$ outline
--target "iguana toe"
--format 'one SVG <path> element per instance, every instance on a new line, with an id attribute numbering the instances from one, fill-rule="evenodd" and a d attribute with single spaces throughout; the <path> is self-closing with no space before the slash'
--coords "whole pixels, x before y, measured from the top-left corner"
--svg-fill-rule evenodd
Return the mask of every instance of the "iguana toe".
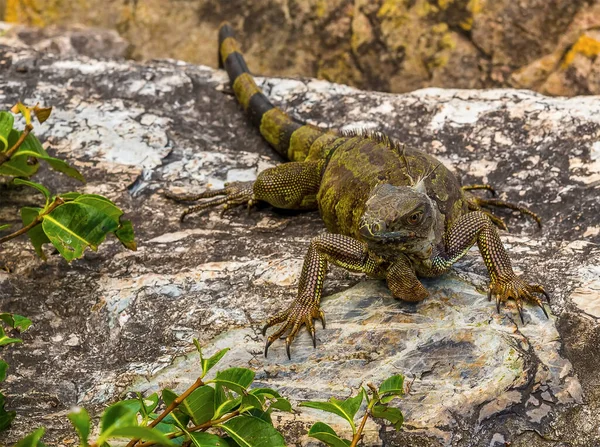
<path id="1" fill-rule="evenodd" d="M 313 347 L 316 347 L 316 330 L 313 319 L 319 319 L 325 329 L 325 321 L 324 314 L 317 303 L 312 300 L 306 300 L 301 298 L 297 298 L 288 309 L 268 319 L 262 330 L 263 335 L 266 335 L 267 330 L 271 327 L 280 323 L 284 323 L 266 339 L 264 354 L 267 358 L 269 348 L 275 340 L 287 334 L 285 338 L 286 352 L 289 359 L 291 360 L 291 345 L 302 326 L 306 326 L 313 343 Z"/>
<path id="2" fill-rule="evenodd" d="M 164 193 L 165 197 L 180 202 L 194 201 L 204 199 L 212 199 L 190 207 L 185 210 L 181 215 L 180 220 L 183 221 L 187 215 L 194 213 L 200 212 L 207 209 L 224 204 L 221 216 L 228 210 L 235 207 L 247 204 L 250 206 L 254 204 L 253 197 L 253 182 L 249 182 L 234 182 L 229 184 L 225 184 L 224 188 L 216 190 L 208 190 L 198 194 L 175 194 L 168 191 Z"/>
<path id="3" fill-rule="evenodd" d="M 546 318 L 550 318 L 540 298 L 534 294 L 537 293 L 544 295 L 549 303 L 549 296 L 542 286 L 538 284 L 529 284 L 517 276 L 513 276 L 508 278 L 500 278 L 491 282 L 488 292 L 488 299 L 491 300 L 492 295 L 495 295 L 497 311 L 500 312 L 500 304 L 510 299 L 514 300 L 522 322 L 524 325 L 523 311 L 523 302 L 529 302 L 534 303 L 541 308 Z"/>

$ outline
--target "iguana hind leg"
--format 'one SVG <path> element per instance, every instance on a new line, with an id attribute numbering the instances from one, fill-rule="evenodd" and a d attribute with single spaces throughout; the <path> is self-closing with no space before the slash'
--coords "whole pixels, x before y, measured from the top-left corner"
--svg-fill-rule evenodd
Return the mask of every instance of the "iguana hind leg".
<path id="1" fill-rule="evenodd" d="M 266 358 L 270 345 L 281 336 L 286 335 L 286 349 L 287 355 L 291 360 L 290 346 L 302 326 L 306 326 L 316 348 L 316 331 L 313 320 L 318 318 L 325 328 L 324 312 L 320 309 L 320 302 L 328 261 L 350 271 L 366 273 L 372 276 L 382 277 L 384 273 L 381 269 L 378 258 L 368 251 L 367 244 L 348 236 L 337 234 L 326 234 L 313 239 L 304 260 L 297 297 L 287 309 L 268 319 L 263 329 L 264 336 L 268 328 L 280 323 L 284 323 L 276 331 L 267 338 L 264 353 Z"/>
<path id="2" fill-rule="evenodd" d="M 184 194 L 180 195 L 169 192 L 164 193 L 166 197 L 177 201 L 193 201 L 207 199 L 212 199 L 188 208 L 181 214 L 181 221 L 189 214 L 206 210 L 224 204 L 223 212 L 237 206 L 246 205 L 250 207 L 260 201 L 266 202 L 277 208 L 292 209 L 313 209 L 317 208 L 316 197 L 319 188 L 324 161 L 308 161 L 306 162 L 290 162 L 262 171 L 254 182 L 234 182 L 227 185 L 222 189 L 205 191 L 198 194 Z"/>
<path id="3" fill-rule="evenodd" d="M 462 187 L 463 191 L 478 190 L 487 190 L 491 192 L 494 197 L 492 198 L 484 198 L 468 193 L 466 196 L 468 204 L 470 210 L 475 211 L 480 211 L 486 214 L 492 221 L 495 225 L 502 229 L 506 230 L 508 229 L 503 219 L 497 216 L 487 209 L 489 207 L 506 208 L 514 210 L 531 217 L 534 219 L 540 228 L 542 225 L 540 217 L 535 213 L 527 208 L 520 205 L 495 198 L 496 194 L 494 188 L 486 184 L 479 185 L 467 185 Z"/>
<path id="4" fill-rule="evenodd" d="M 522 322 L 523 318 L 522 311 L 523 301 L 529 301 L 536 304 L 548 315 L 539 297 L 535 296 L 536 293 L 543 294 L 549 301 L 549 296 L 541 285 L 527 283 L 513 272 L 510 260 L 503 246 L 496 229 L 486 214 L 480 211 L 475 211 L 461 216 L 444 235 L 444 250 L 434 255 L 431 260 L 431 271 L 425 273 L 437 275 L 444 273 L 453 264 L 465 255 L 473 245 L 477 243 L 491 279 L 488 294 L 490 301 L 492 294 L 496 296 L 497 311 L 501 303 L 511 298 L 515 300 Z"/>

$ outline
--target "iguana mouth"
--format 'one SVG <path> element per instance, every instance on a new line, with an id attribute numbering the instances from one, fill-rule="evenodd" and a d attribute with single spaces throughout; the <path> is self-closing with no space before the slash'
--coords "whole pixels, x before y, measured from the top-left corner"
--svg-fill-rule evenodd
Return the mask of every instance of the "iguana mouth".
<path id="1" fill-rule="evenodd" d="M 378 242 L 383 244 L 396 243 L 405 243 L 415 239 L 416 235 L 413 233 L 408 234 L 399 232 L 371 233 L 366 227 L 360 230 L 362 236 L 366 239 L 370 241 Z"/>

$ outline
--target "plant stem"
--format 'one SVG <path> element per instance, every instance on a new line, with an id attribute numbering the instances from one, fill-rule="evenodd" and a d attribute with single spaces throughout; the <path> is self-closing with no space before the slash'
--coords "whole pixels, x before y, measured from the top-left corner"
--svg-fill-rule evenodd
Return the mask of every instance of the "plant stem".
<path id="1" fill-rule="evenodd" d="M 359 426 L 356 432 L 353 437 L 350 447 L 356 447 L 358 443 L 359 442 L 367 420 L 371 413 L 371 409 L 374 401 L 376 400 L 372 400 L 372 403 L 369 404 L 367 408 Z"/>
<path id="2" fill-rule="evenodd" d="M 205 430 L 215 425 L 219 424 L 239 415 L 241 413 L 237 410 L 216 420 L 209 421 L 205 423 L 187 429 L 188 432 L 192 432 Z M 181 431 L 179 432 L 166 435 L 170 439 L 182 436 L 186 433 Z M 149 441 L 144 443 L 138 444 L 137 447 L 149 447 L 157 444 L 153 441 Z"/>
<path id="3" fill-rule="evenodd" d="M 42 222 L 44 216 L 48 214 L 60 205 L 64 203 L 63 199 L 57 197 L 42 214 L 38 215 L 31 223 L 17 231 L 4 237 L 0 238 L 0 244 L 1 244 L 19 236 L 27 232 L 34 227 Z"/>
<path id="4" fill-rule="evenodd" d="M 10 148 L 4 152 L 0 152 L 0 165 L 4 164 L 5 162 L 9 161 L 13 154 L 17 151 L 24 141 L 33 128 L 32 124 L 26 124 L 24 129 L 16 143 Z"/>
<path id="5" fill-rule="evenodd" d="M 147 427 L 154 427 L 160 422 L 170 413 L 174 410 L 195 390 L 200 387 L 204 385 L 203 379 L 199 377 L 185 392 L 172 401 L 170 405 L 155 419 Z M 133 447 L 140 439 L 132 439 L 127 445 L 126 447 Z M 145 445 L 144 443 L 139 445 Z"/>

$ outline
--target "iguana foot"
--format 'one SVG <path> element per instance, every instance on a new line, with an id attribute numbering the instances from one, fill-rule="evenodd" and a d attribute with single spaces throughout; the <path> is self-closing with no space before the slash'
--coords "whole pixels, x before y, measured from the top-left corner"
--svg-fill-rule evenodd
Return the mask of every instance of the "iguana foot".
<path id="1" fill-rule="evenodd" d="M 229 184 L 225 184 L 225 188 L 216 190 L 208 190 L 198 194 L 175 194 L 167 191 L 164 194 L 167 198 L 181 202 L 184 201 L 194 201 L 202 199 L 213 198 L 212 200 L 206 201 L 200 204 L 189 207 L 181 215 L 180 219 L 182 222 L 187 215 L 205 210 L 219 205 L 224 204 L 222 214 L 229 209 L 239 206 L 247 204 L 249 209 L 255 202 L 253 199 L 253 181 L 247 182 L 234 182 Z"/>
<path id="2" fill-rule="evenodd" d="M 318 304 L 311 299 L 303 299 L 299 296 L 291 305 L 287 310 L 283 311 L 268 319 L 262 330 L 262 334 L 266 335 L 267 329 L 279 323 L 283 323 L 273 334 L 268 337 L 265 344 L 264 354 L 267 358 L 268 350 L 273 342 L 287 333 L 286 340 L 286 352 L 289 360 L 291 360 L 290 346 L 302 326 L 305 325 L 309 332 L 313 341 L 313 345 L 316 349 L 316 329 L 313 320 L 320 319 L 324 330 L 325 326 L 325 316 Z"/>
<path id="3" fill-rule="evenodd" d="M 549 303 L 550 297 L 541 285 L 537 284 L 528 284 L 520 278 L 516 276 L 512 276 L 507 278 L 500 278 L 490 284 L 488 292 L 488 298 L 491 302 L 492 295 L 496 295 L 496 303 L 497 311 L 500 312 L 500 303 L 505 302 L 510 298 L 514 299 L 520 316 L 521 322 L 524 324 L 522 309 L 523 307 L 523 301 L 528 301 L 537 304 L 543 311 L 546 317 L 549 318 L 548 314 L 540 298 L 534 295 L 536 293 L 543 294 Z"/>

